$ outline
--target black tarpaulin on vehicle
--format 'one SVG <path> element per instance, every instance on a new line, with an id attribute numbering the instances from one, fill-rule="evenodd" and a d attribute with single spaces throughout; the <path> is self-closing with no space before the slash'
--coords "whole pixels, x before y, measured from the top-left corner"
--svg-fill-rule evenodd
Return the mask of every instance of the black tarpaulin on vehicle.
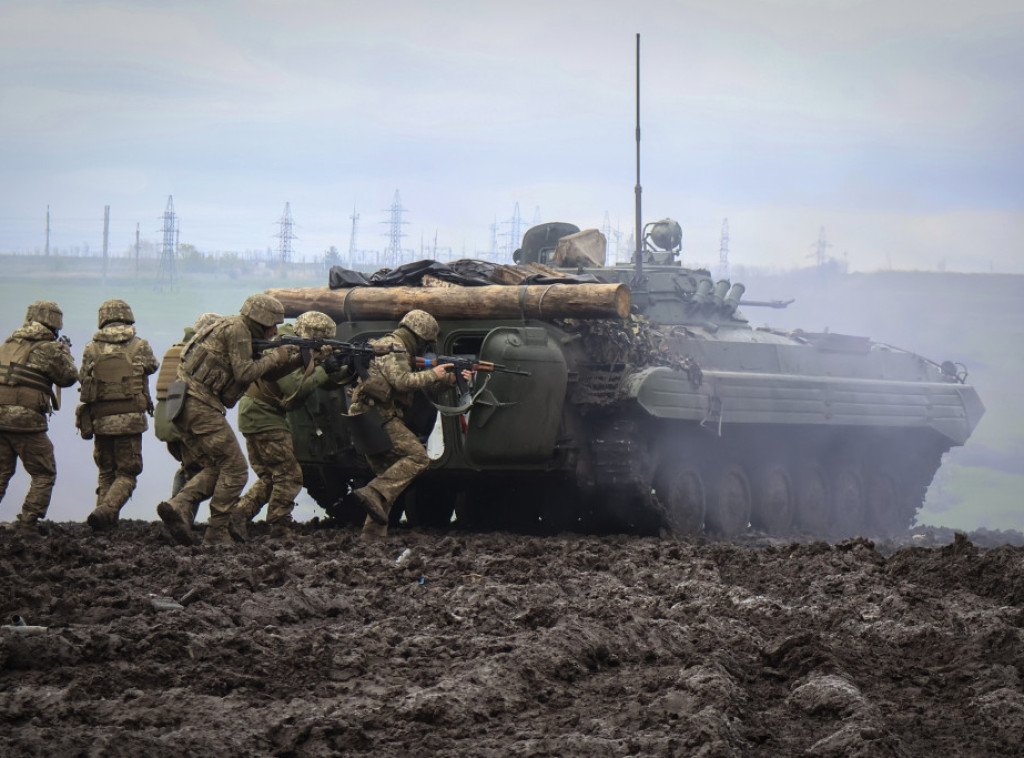
<path id="1" fill-rule="evenodd" d="M 329 288 L 336 289 L 363 286 L 393 287 L 398 286 L 421 286 L 424 278 L 428 276 L 459 286 L 484 286 L 508 282 L 495 273 L 511 267 L 502 264 L 473 259 L 460 259 L 447 264 L 428 259 L 405 264 L 393 269 L 381 269 L 367 277 L 360 272 L 333 265 L 329 271 Z M 601 279 L 592 275 L 553 275 L 545 273 L 534 273 L 516 283 L 525 285 L 563 283 L 567 284 L 582 283 L 601 283 Z"/>

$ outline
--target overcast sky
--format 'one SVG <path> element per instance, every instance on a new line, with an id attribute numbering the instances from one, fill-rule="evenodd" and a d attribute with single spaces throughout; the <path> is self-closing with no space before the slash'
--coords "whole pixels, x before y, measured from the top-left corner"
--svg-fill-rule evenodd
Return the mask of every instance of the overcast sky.
<path id="1" fill-rule="evenodd" d="M 385 248 L 387 209 L 400 192 L 407 249 L 436 244 L 462 258 L 490 248 L 493 227 L 506 235 L 517 202 L 524 222 L 559 220 L 631 233 L 634 209 L 636 34 L 640 32 L 643 219 L 676 218 L 684 228 L 684 259 L 691 264 L 717 262 L 723 219 L 728 218 L 732 264 L 782 268 L 809 265 L 822 226 L 832 254 L 856 269 L 917 268 L 1024 273 L 1024 4 L 1017 0 L 630 0 L 411 1 L 289 0 L 116 1 L 0 0 L 0 253 L 42 249 L 47 205 L 51 213 L 51 247 L 101 249 L 103 208 L 110 205 L 110 251 L 120 255 L 133 243 L 138 222 L 143 239 L 159 241 L 160 217 L 172 195 L 183 241 L 208 252 L 275 249 L 285 203 L 290 203 L 296 257 L 317 258 L 332 244 L 347 253 L 356 209 L 358 249 Z"/>

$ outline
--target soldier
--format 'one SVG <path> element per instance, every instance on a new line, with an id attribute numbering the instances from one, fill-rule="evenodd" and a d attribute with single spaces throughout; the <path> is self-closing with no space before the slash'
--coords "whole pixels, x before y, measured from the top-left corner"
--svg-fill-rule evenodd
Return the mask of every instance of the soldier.
<path id="1" fill-rule="evenodd" d="M 403 422 L 403 410 L 412 407 L 415 391 L 420 389 L 445 390 L 456 382 L 456 374 L 447 372 L 453 364 L 443 364 L 421 372 L 412 372 L 412 358 L 429 350 L 439 335 L 439 325 L 432 315 L 422 310 L 412 310 L 403 317 L 397 330 L 377 341 L 376 345 L 391 346 L 404 352 L 392 352 L 376 357 L 371 361 L 366 378 L 361 380 L 354 391 L 349 413 L 353 416 L 375 409 L 379 413 L 392 446 L 387 452 L 366 456 L 375 476 L 372 481 L 352 493 L 368 515 L 361 532 L 365 540 L 379 540 L 386 538 L 388 517 L 395 501 L 414 479 L 430 466 L 427 451 L 418 438 Z M 473 372 L 466 370 L 461 373 L 468 382 Z M 378 510 L 383 513 L 384 518 L 379 518 Z"/>
<path id="2" fill-rule="evenodd" d="M 181 432 L 166 417 L 166 406 L 168 387 L 176 379 L 182 349 L 194 335 L 208 325 L 222 318 L 220 314 L 208 312 L 201 315 L 193 325 L 185 328 L 182 341 L 173 344 L 164 354 L 156 382 L 156 403 L 154 415 L 154 430 L 156 437 L 165 443 L 169 452 L 180 464 L 174 475 L 171 494 L 172 498 L 181 491 L 187 481 L 201 471 L 202 466 L 197 458 L 198 452 L 181 445 Z M 190 505 L 193 523 L 201 501 L 209 497 L 213 492 L 192 494 L 197 498 Z"/>
<path id="3" fill-rule="evenodd" d="M 29 532 L 38 530 L 37 522 L 46 516 L 56 476 L 56 467 L 52 443 L 47 434 L 49 413 L 60 408 L 60 388 L 72 386 L 79 377 L 67 338 L 57 338 L 63 324 L 62 311 L 53 301 L 36 301 L 28 306 L 25 323 L 0 346 L 0 502 L 3 498 L 20 457 L 31 478 L 30 487 L 16 521 L 16 529 Z"/>
<path id="4" fill-rule="evenodd" d="M 173 499 L 158 504 L 157 512 L 174 538 L 183 544 L 192 544 L 191 504 L 200 493 L 211 492 L 209 525 L 203 540 L 204 545 L 233 545 L 228 529 L 229 514 L 246 484 L 248 465 L 234 433 L 225 417 L 226 409 L 234 406 L 250 384 L 264 375 L 281 376 L 301 365 L 301 356 L 293 356 L 282 346 L 254 360 L 252 342 L 254 338 L 269 339 L 277 332 L 277 325 L 283 322 L 284 310 L 279 301 L 269 295 L 257 294 L 245 299 L 239 315 L 224 318 L 204 328 L 183 348 L 176 382 L 169 387 L 167 414 L 182 434 L 182 446 L 199 451 L 203 467 Z"/>
<path id="5" fill-rule="evenodd" d="M 311 372 L 300 368 L 276 381 L 264 377 L 251 384 L 239 403 L 238 426 L 245 439 L 249 462 L 259 479 L 246 491 L 232 512 L 229 525 L 232 536 L 244 541 L 247 537 L 249 523 L 264 505 L 268 505 L 266 519 L 271 528 L 271 538 L 287 537 L 291 532 L 294 498 L 301 490 L 303 482 L 302 468 L 295 456 L 292 435 L 286 413 L 299 405 L 320 386 L 340 386 L 351 375 L 347 368 L 335 367 L 330 371 L 323 365 L 317 365 Z M 334 338 L 337 324 L 329 316 L 316 310 L 299 315 L 294 324 L 295 335 L 304 338 Z"/>
<path id="6" fill-rule="evenodd" d="M 94 439 L 93 457 L 99 472 L 96 507 L 87 517 L 87 522 L 94 531 L 103 531 L 117 527 L 120 510 L 135 490 L 137 479 L 143 468 L 142 451 L 142 434 L 148 427 L 147 414 L 153 414 L 153 404 L 149 392 L 148 377 L 157 371 L 158 365 L 149 343 L 136 335 L 134 314 L 127 302 L 112 298 L 101 305 L 98 312 L 98 330 L 84 349 L 80 377 L 80 405 L 76 412 L 76 425 L 84 439 Z"/>

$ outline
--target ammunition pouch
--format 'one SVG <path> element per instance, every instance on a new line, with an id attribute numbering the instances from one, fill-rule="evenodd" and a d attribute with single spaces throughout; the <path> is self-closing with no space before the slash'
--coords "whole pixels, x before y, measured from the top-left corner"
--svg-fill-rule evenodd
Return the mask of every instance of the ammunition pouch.
<path id="1" fill-rule="evenodd" d="M 90 406 L 83 403 L 78 405 L 75 412 L 75 426 L 84 440 L 91 440 L 94 436 L 93 417 Z"/>
<path id="2" fill-rule="evenodd" d="M 391 400 L 392 392 L 392 387 L 381 375 L 373 375 L 366 379 L 361 381 L 357 389 L 357 396 L 359 400 L 368 399 L 378 403 L 386 404 Z"/>
<path id="3" fill-rule="evenodd" d="M 157 402 L 154 413 L 154 422 L 153 426 L 155 436 L 163 442 L 167 443 L 180 442 L 182 438 L 180 430 L 166 417 L 167 407 L 166 399 Z"/>
<path id="4" fill-rule="evenodd" d="M 230 367 L 226 362 L 209 350 L 203 344 L 195 345 L 186 354 L 182 362 L 183 370 L 194 379 L 205 386 L 216 396 L 221 396 L 233 383 L 233 375 Z M 171 383 L 168 388 L 168 401 L 170 401 L 171 388 L 175 383 Z"/>
<path id="5" fill-rule="evenodd" d="M 187 395 L 187 384 L 182 381 L 175 381 L 170 384 L 167 391 L 168 393 L 166 403 L 166 417 L 169 422 L 173 423 L 180 415 L 183 409 L 185 399 Z"/>
<path id="6" fill-rule="evenodd" d="M 377 409 L 371 407 L 363 412 L 355 415 L 342 414 L 340 418 L 348 434 L 357 453 L 368 456 L 380 455 L 392 449 L 393 445 L 391 438 L 384 428 L 385 421 Z"/>

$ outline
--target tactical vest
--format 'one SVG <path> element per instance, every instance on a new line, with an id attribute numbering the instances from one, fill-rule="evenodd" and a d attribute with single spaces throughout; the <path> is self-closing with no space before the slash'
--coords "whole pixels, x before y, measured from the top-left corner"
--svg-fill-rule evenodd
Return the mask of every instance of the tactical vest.
<path id="1" fill-rule="evenodd" d="M 17 405 L 45 414 L 60 406 L 55 396 L 53 383 L 48 375 L 27 365 L 29 355 L 39 342 L 16 339 L 4 342 L 0 347 L 0 405 Z"/>
<path id="2" fill-rule="evenodd" d="M 231 323 L 227 318 L 213 323 L 197 333 L 183 349 L 181 355 L 181 368 L 190 377 L 204 386 L 227 406 L 232 406 L 241 396 L 246 388 L 235 380 L 231 366 L 225 359 L 208 348 L 204 343 L 214 332 L 228 327 Z"/>
<path id="3" fill-rule="evenodd" d="M 133 361 L 142 345 L 142 340 L 133 339 L 122 348 L 110 353 L 100 353 L 97 343 L 90 343 L 86 350 L 95 356 L 91 372 L 82 375 L 80 384 L 81 402 L 89 404 L 92 418 L 100 418 L 116 414 L 146 412 L 151 405 L 148 393 L 148 383 L 144 376 L 134 374 Z"/>

